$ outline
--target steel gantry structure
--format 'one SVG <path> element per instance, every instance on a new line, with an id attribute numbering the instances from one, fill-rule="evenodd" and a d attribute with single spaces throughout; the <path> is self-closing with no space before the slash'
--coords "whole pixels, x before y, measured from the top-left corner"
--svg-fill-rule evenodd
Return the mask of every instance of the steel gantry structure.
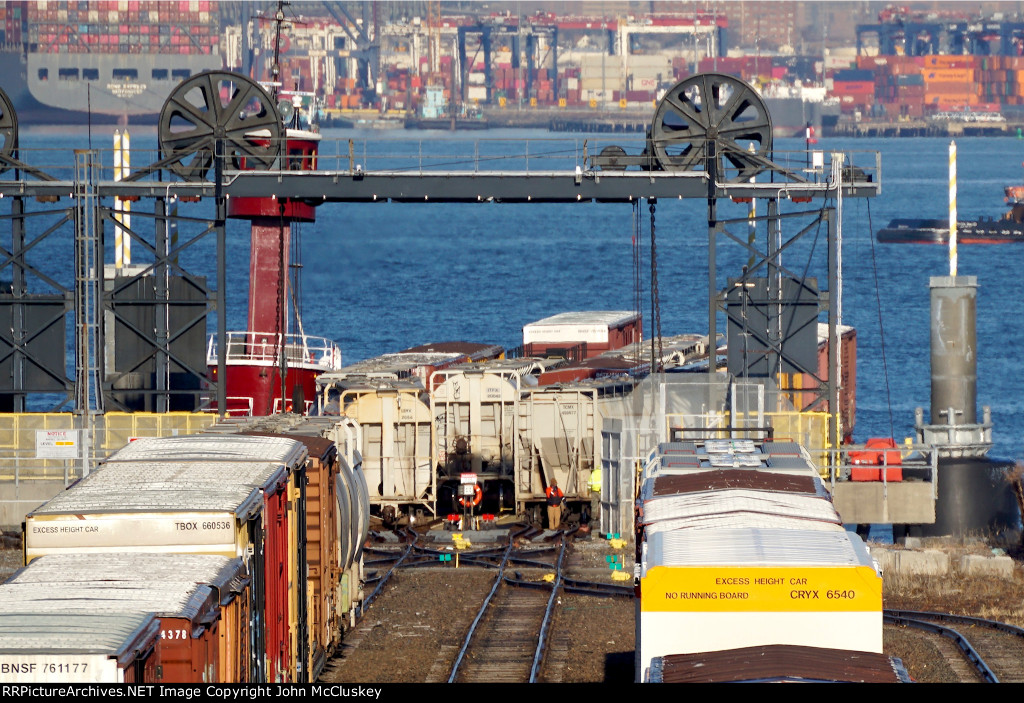
<path id="1" fill-rule="evenodd" d="M 775 378 L 781 373 L 819 373 L 789 342 L 788 290 L 807 287 L 806 275 L 788 266 L 782 255 L 810 233 L 826 230 L 828 292 L 812 302 L 829 313 L 829 373 L 821 380 L 820 399 L 838 409 L 838 329 L 841 322 L 842 204 L 844 198 L 871 198 L 881 191 L 879 154 L 827 154 L 784 156 L 772 148 L 770 116 L 756 93 L 741 80 L 718 74 L 701 74 L 676 85 L 659 104 L 643 145 L 631 152 L 618 144 L 597 151 L 586 140 L 556 168 L 537 167 L 538 158 L 521 153 L 519 169 L 487 170 L 480 143 L 458 169 L 413 154 L 411 163 L 378 167 L 350 141 L 336 144 L 333 158 L 322 143 L 318 160 L 298 164 L 284 152 L 280 118 L 272 102 L 251 114 L 233 104 L 202 110 L 184 107 L 207 125 L 185 134 L 164 127 L 174 120 L 161 118 L 161 158 L 123 180 L 104 179 L 94 167 L 95 152 L 80 152 L 71 176 L 41 170 L 18 158 L 16 115 L 5 97 L 1 115 L 0 198 L 9 205 L 11 244 L 0 249 L 14 283 L 0 299 L 17 322 L 10 333 L 0 327 L 0 362 L 14 369 L 1 391 L 22 408 L 25 393 L 63 391 L 81 414 L 100 412 L 106 407 L 125 407 L 124 395 L 131 390 L 153 398 L 152 409 L 171 410 L 176 398 L 216 392 L 217 408 L 225 409 L 224 384 L 208 381 L 203 365 L 181 353 L 175 343 L 194 331 L 210 309 L 205 281 L 189 272 L 183 262 L 187 248 L 211 238 L 216 242 L 215 308 L 217 313 L 219 379 L 223 379 L 227 329 L 225 223 L 229 198 L 268 197 L 322 207 L 337 203 L 630 203 L 690 199 L 706 202 L 709 281 L 708 335 L 715 340 L 721 312 L 757 345 L 734 373 Z M 29 338 L 32 333 L 22 320 L 34 300 L 24 283 L 28 276 L 52 284 L 57 293 L 45 302 L 75 317 L 76 374 L 70 379 Z M 75 287 L 60 285 L 52 274 L 29 261 L 33 247 L 64 222 L 75 226 Z M 148 264 L 115 272 L 111 281 L 102 272 L 107 231 L 119 226 L 147 252 Z M 145 341 L 144 352 L 121 373 L 113 373 L 107 364 L 109 317 Z M 244 102 L 247 91 L 264 102 L 247 77 L 217 72 L 191 78 L 207 86 L 200 100 L 218 100 L 224 83 Z M 750 260 L 725 286 L 719 281 L 716 260 L 718 245 L 739 246 Z M 152 310 L 146 324 L 123 314 L 116 294 L 145 281 L 144 296 Z M 748 329 L 748 315 L 736 313 L 736 289 L 755 291 L 742 300 L 763 310 L 759 329 Z M 25 239 L 25 223 L 35 216 L 61 220 L 35 239 Z M 134 201 L 132 227 L 117 224 L 111 202 Z M 739 218 L 722 216 L 725 202 L 764 204 L 756 211 Z M 176 202 L 211 208 L 200 214 L 174 214 Z M 133 387 L 131 375 L 144 367 L 157 381 Z M 24 369 L 43 371 L 49 382 L 33 385 Z M 166 381 L 175 373 L 191 379 L 175 388 Z M 834 422 L 829 439 L 837 446 L 842 432 Z M 182 95 L 172 95 L 167 105 L 182 104 Z M 143 222 L 152 222 L 152 232 L 142 230 Z"/>

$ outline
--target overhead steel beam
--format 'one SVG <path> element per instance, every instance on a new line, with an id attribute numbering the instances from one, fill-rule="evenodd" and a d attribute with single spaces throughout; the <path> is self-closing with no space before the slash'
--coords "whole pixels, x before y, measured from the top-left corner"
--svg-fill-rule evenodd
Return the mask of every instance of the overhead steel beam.
<path id="1" fill-rule="evenodd" d="M 639 198 L 684 199 L 709 197 L 707 174 L 701 171 L 541 171 L 525 173 L 453 171 L 410 172 L 406 170 L 368 172 L 344 170 L 308 172 L 288 171 L 224 171 L 223 194 L 229 197 L 273 197 L 306 200 L 314 204 L 337 202 L 547 202 L 560 203 L 583 202 L 630 202 Z M 177 198 L 214 198 L 215 183 L 105 181 L 95 185 L 99 197 Z M 711 190 L 714 198 L 774 197 L 796 199 L 834 197 L 835 186 L 826 181 L 818 183 L 719 183 Z M 71 197 L 73 183 L 64 181 L 0 181 L 0 197 Z M 843 182 L 844 197 L 873 197 L 879 194 L 882 184 L 876 180 Z"/>

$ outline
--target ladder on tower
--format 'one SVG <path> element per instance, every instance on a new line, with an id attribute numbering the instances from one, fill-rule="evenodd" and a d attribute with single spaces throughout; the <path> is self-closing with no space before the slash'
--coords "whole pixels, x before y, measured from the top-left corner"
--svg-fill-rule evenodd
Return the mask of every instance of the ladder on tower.
<path id="1" fill-rule="evenodd" d="M 78 417 L 78 427 L 81 431 L 81 446 L 82 476 L 89 473 L 88 461 L 94 433 L 95 415 L 103 413 L 102 375 L 103 371 L 103 307 L 102 302 L 103 260 L 102 226 L 99 214 L 99 200 L 96 187 L 99 167 L 96 150 L 76 150 L 74 191 L 75 201 L 75 232 L 74 236 L 75 266 L 75 412 Z"/>

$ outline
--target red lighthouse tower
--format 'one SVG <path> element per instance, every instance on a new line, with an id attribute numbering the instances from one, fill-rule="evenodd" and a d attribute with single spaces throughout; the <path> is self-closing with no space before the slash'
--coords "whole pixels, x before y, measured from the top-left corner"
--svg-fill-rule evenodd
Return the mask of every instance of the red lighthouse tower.
<path id="1" fill-rule="evenodd" d="M 294 299 L 290 286 L 289 266 L 293 223 L 315 221 L 315 209 L 307 203 L 269 197 L 231 199 L 228 206 L 229 217 L 251 220 L 250 267 L 247 326 L 245 331 L 227 332 L 226 411 L 228 415 L 267 415 L 287 411 L 306 413 L 315 403 L 315 379 L 319 374 L 340 368 L 341 356 L 337 345 L 329 339 L 307 335 L 300 329 L 297 334 L 288 329 L 289 311 Z M 279 109 L 285 122 L 294 124 L 285 130 L 286 148 L 282 156 L 286 170 L 314 170 L 320 137 L 315 123 L 315 98 L 313 94 L 280 91 Z M 211 378 L 216 379 L 217 354 L 212 341 L 208 349 L 208 362 Z"/>
<path id="2" fill-rule="evenodd" d="M 267 415 L 282 412 L 307 413 L 315 403 L 315 379 L 320 373 L 341 368 L 341 353 L 333 340 L 305 335 L 290 280 L 290 256 L 293 228 L 296 223 L 315 221 L 315 208 L 305 202 L 271 197 L 233 198 L 228 204 L 228 217 L 251 220 L 251 239 L 247 326 L 245 331 L 227 332 L 226 368 L 226 415 Z M 281 90 L 278 82 L 281 29 L 284 17 L 280 2 L 276 16 L 275 50 L 270 88 L 283 124 L 284 146 L 280 153 L 280 169 L 293 171 L 315 170 L 320 139 L 315 93 Z M 215 341 L 211 339 L 207 354 L 210 379 L 216 380 L 218 356 Z M 272 131 L 266 129 L 246 135 L 256 145 L 271 146 Z M 289 330 L 290 308 L 294 310 L 299 329 L 297 334 Z M 246 169 L 244 157 L 238 165 Z"/>

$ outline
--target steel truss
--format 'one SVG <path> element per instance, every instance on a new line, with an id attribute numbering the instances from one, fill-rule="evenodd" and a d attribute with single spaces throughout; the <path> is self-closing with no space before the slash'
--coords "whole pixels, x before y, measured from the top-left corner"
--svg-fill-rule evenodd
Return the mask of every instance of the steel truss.
<path id="1" fill-rule="evenodd" d="M 821 154 L 812 170 L 809 154 L 800 153 L 798 168 L 779 165 L 771 143 L 771 120 L 755 91 L 735 78 L 716 74 L 695 75 L 671 90 L 658 108 L 642 152 L 631 154 L 617 144 L 591 155 L 584 140 L 581 152 L 565 155 L 569 167 L 543 170 L 524 170 L 484 170 L 479 160 L 460 170 L 423 166 L 376 168 L 356 157 L 352 142 L 335 145 L 335 168 L 328 168 L 328 142 L 322 142 L 316 170 L 293 170 L 273 137 L 246 140 L 246 119 L 279 120 L 265 95 L 241 75 L 215 73 L 199 75 L 184 83 L 213 101 L 219 84 L 242 86 L 232 95 L 264 105 L 257 114 L 221 108 L 200 113 L 183 108 L 185 96 L 173 93 L 164 110 L 201 115 L 191 132 L 162 132 L 161 159 L 121 180 L 103 180 L 95 168 L 95 152 L 81 152 L 74 180 L 61 180 L 18 161 L 16 149 L 0 154 L 0 165 L 14 178 L 0 181 L 0 198 L 11 202 L 12 245 L 0 267 L 11 266 L 17 317 L 27 305 L 25 280 L 33 276 L 51 285 L 65 312 L 74 312 L 77 354 L 74 379 L 59 378 L 60 388 L 75 398 L 75 409 L 86 414 L 118 405 L 112 384 L 142 364 L 155 361 L 157 386 L 144 392 L 154 395 L 158 409 L 168 409 L 174 394 L 165 381 L 174 364 L 206 383 L 204 370 L 177 355 L 172 343 L 215 306 L 217 313 L 218 380 L 224 378 L 226 366 L 226 205 L 229 197 L 275 198 L 319 205 L 354 202 L 503 203 L 634 203 L 640 200 L 703 199 L 707 202 L 709 338 L 714 340 L 727 295 L 716 268 L 719 245 L 738 245 L 751 259 L 738 278 L 742 285 L 759 277 L 767 278 L 770 305 L 775 307 L 765 339 L 770 376 L 789 366 L 816 377 L 836 416 L 838 407 L 838 328 L 841 322 L 841 219 L 843 197 L 872 197 L 881 191 L 879 154 L 854 165 L 852 154 Z M 783 258 L 797 242 L 821 231 L 826 228 L 828 293 L 822 299 L 829 318 L 829 373 L 824 377 L 788 352 L 782 323 L 782 280 L 805 277 Z M 110 199 L 152 202 L 152 214 L 132 213 L 154 224 L 151 236 L 137 226 L 126 228 L 127 238 L 143 248 L 152 261 L 118 281 L 110 291 L 102 290 L 106 226 L 115 222 Z M 199 290 L 202 283 L 177 263 L 179 254 L 213 235 L 216 242 L 216 301 L 176 328 L 168 323 L 170 307 L 177 303 L 167 283 L 172 273 Z M 75 284 L 60 282 L 26 259 L 30 249 L 70 219 L 76 223 Z M 146 340 L 152 351 L 111 378 L 104 376 L 103 316 L 108 310 L 134 334 Z M 158 322 L 150 332 L 118 314 L 117 293 L 152 275 Z M 752 219 L 719 219 L 718 204 L 724 200 L 764 203 L 766 214 Z M 168 211 L 169 202 L 204 200 L 213 205 L 213 217 L 178 217 Z M 25 223 L 29 217 L 51 213 L 63 219 L 26 244 Z M 0 339 L 16 360 L 33 361 L 20 329 L 7 338 L 0 326 Z M 70 209 L 25 213 L 26 199 L 54 202 L 67 196 L 73 201 Z M 178 245 L 167 236 L 170 226 L 194 225 L 199 231 Z M 753 223 L 767 232 L 764 245 L 733 230 Z M 818 208 L 782 213 L 786 201 L 822 203 Z M 795 235 L 782 239 L 783 221 L 805 222 Z M 18 397 L 32 391 L 15 375 L 9 391 Z M 264 170 L 237 170 L 241 158 L 255 159 Z M 218 408 L 227 408 L 223 384 L 216 384 Z M 840 428 L 834 422 L 829 439 L 838 446 Z"/>
<path id="2" fill-rule="evenodd" d="M 0 302 L 8 299 L 12 306 L 12 326 L 0 325 L 0 365 L 11 358 L 14 372 L 2 391 L 11 396 L 11 411 L 24 411 L 27 397 L 45 397 L 48 409 L 70 408 L 83 414 L 126 409 L 118 385 L 143 364 L 155 363 L 155 388 L 132 391 L 150 397 L 157 412 L 173 409 L 173 397 L 207 395 L 207 368 L 183 358 L 173 347 L 185 332 L 200 324 L 205 338 L 205 319 L 212 308 L 202 279 L 178 262 L 187 251 L 214 238 L 223 245 L 224 217 L 194 217 L 192 211 L 179 217 L 177 197 L 163 193 L 150 199 L 151 212 L 134 209 L 132 227 L 118 222 L 107 186 L 96 179 L 98 152 L 78 153 L 80 179 L 64 184 L 61 195 L 34 187 L 54 180 L 0 182 L 9 211 L 0 215 L 9 224 L 11 245 L 0 247 L 0 277 L 11 280 L 10 293 L 0 294 Z M 62 366 L 57 369 L 31 342 L 52 325 L 63 327 L 69 314 L 75 331 L 75 365 L 70 377 Z M 119 227 L 148 263 L 116 271 L 117 279 L 104 286 L 105 250 L 114 226 Z M 105 331 L 119 325 L 142 340 L 151 350 L 119 372 L 107 365 L 108 347 Z M 133 319 L 124 315 L 123 292 L 149 279 L 155 294 L 147 302 L 153 306 L 155 324 L 152 329 L 141 329 Z M 196 297 L 175 297 L 167 282 L 173 277 L 202 296 L 202 306 L 192 317 L 174 322 L 171 307 L 196 303 Z M 194 377 L 193 390 L 173 390 L 167 382 L 173 368 Z M 30 306 L 59 304 L 61 308 L 29 329 Z M 55 271 L 54 257 L 71 263 L 63 273 Z M 31 371 L 47 376 L 48 383 L 31 382 Z M 70 207 L 53 207 L 50 202 L 70 197 Z M 39 245 L 56 240 L 44 255 Z M 74 236 L 68 239 L 68 225 L 73 225 Z M 44 204 L 32 209 L 33 199 Z M 215 254 L 223 260 L 222 248 Z"/>

